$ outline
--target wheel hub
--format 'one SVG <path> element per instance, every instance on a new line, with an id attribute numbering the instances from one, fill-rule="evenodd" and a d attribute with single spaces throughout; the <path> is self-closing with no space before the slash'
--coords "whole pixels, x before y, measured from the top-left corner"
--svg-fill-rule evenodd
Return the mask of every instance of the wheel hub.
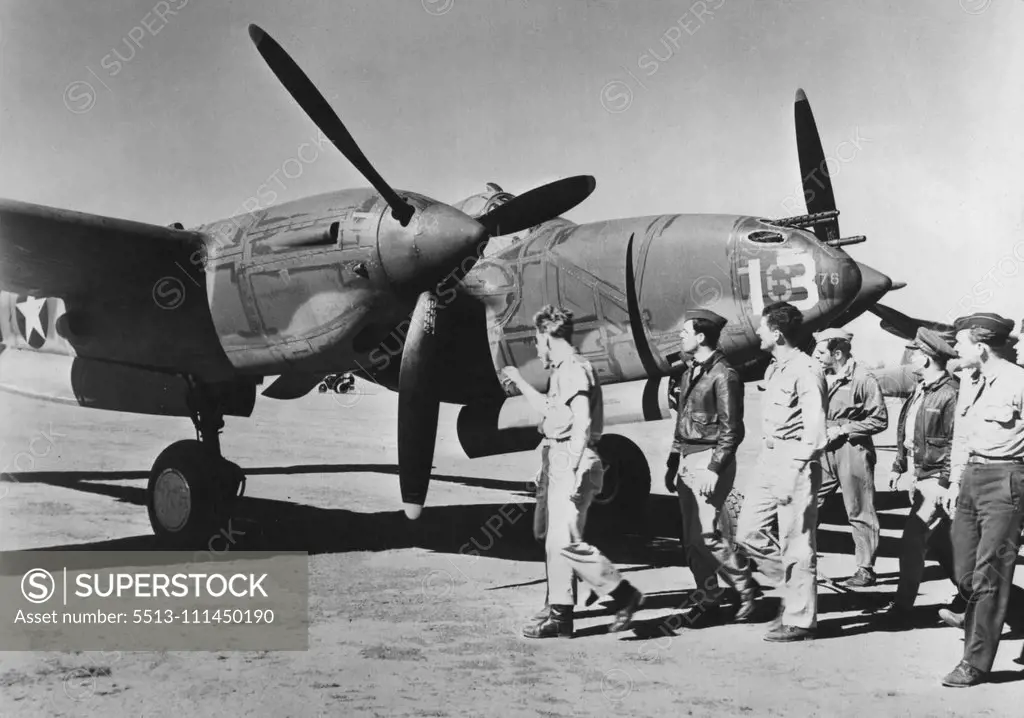
<path id="1" fill-rule="evenodd" d="M 153 495 L 154 511 L 159 522 L 167 530 L 173 532 L 177 531 L 184 527 L 190 514 L 191 506 L 191 495 L 188 482 L 178 469 L 167 468 L 158 476 L 154 486 Z"/>

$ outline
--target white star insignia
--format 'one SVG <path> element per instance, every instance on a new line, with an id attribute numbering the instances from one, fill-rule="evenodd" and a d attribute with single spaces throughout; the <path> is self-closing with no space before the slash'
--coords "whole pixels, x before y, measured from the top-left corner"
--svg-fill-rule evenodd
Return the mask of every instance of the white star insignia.
<path id="1" fill-rule="evenodd" d="M 47 298 L 36 298 L 29 296 L 25 301 L 17 304 L 17 309 L 23 316 L 25 320 L 25 340 L 29 341 L 33 331 L 37 331 L 40 337 L 46 339 L 46 333 L 41 323 L 41 313 Z"/>

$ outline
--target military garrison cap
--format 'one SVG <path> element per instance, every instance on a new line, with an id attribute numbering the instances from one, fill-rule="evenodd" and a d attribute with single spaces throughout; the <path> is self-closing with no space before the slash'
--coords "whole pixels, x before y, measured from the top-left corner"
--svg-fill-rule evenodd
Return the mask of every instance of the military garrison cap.
<path id="1" fill-rule="evenodd" d="M 1000 343 L 1005 342 L 1015 327 L 1013 320 L 1005 318 L 997 314 L 980 312 L 956 319 L 954 323 L 955 332 L 977 327 L 992 331 L 995 335 L 995 342 Z"/>
<path id="2" fill-rule="evenodd" d="M 917 349 L 931 356 L 941 358 L 952 359 L 957 357 L 956 352 L 943 337 L 939 333 L 924 327 L 919 327 L 917 331 L 915 339 L 908 343 L 906 347 Z"/>
<path id="3" fill-rule="evenodd" d="M 851 342 L 853 338 L 853 334 L 847 330 L 842 328 L 827 328 L 827 329 L 814 333 L 813 335 L 816 342 L 820 342 L 835 339 L 844 339 Z"/>
<path id="4" fill-rule="evenodd" d="M 701 308 L 687 310 L 684 314 L 684 321 L 696 319 L 702 319 L 710 322 L 720 329 L 725 326 L 728 322 L 726 318 L 712 311 Z"/>

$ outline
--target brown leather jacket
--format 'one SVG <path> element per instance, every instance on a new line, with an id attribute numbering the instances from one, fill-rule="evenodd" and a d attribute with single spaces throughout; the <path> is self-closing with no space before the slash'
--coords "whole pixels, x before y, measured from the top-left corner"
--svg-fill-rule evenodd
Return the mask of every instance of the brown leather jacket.
<path id="1" fill-rule="evenodd" d="M 744 387 L 737 371 L 729 365 L 721 351 L 717 350 L 705 361 L 701 374 L 691 386 L 693 363 L 689 364 L 680 378 L 676 402 L 678 414 L 672 451 L 684 454 L 690 453 L 686 448 L 698 445 L 714 447 L 707 467 L 717 473 L 735 459 L 735 453 L 745 434 L 743 418 L 744 402 Z"/>
<path id="2" fill-rule="evenodd" d="M 896 446 L 897 452 L 892 471 L 902 473 L 907 470 L 907 453 L 905 445 L 907 415 L 917 396 L 924 390 L 924 395 L 916 421 L 913 441 L 915 465 L 918 478 L 938 478 L 941 486 L 948 486 L 950 469 L 951 450 L 959 386 L 959 380 L 947 374 L 930 387 L 924 387 L 923 382 L 918 382 L 913 391 L 902 407 L 898 421 Z"/>

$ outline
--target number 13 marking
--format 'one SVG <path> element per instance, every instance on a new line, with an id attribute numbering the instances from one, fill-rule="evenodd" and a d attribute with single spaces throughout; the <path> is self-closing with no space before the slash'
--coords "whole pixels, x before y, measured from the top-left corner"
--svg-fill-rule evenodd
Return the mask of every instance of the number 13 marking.
<path id="1" fill-rule="evenodd" d="M 802 311 L 809 311 L 821 300 L 816 281 L 816 269 L 813 257 L 807 252 L 793 252 L 791 253 L 779 253 L 776 266 L 801 266 L 804 270 L 801 275 L 791 274 L 789 280 L 791 288 L 790 295 L 794 289 L 803 288 L 808 295 L 803 299 L 789 302 Z M 747 272 L 750 283 L 750 300 L 754 316 L 758 318 L 763 310 L 765 297 L 761 269 L 761 260 L 756 258 L 748 259 L 748 267 Z"/>

